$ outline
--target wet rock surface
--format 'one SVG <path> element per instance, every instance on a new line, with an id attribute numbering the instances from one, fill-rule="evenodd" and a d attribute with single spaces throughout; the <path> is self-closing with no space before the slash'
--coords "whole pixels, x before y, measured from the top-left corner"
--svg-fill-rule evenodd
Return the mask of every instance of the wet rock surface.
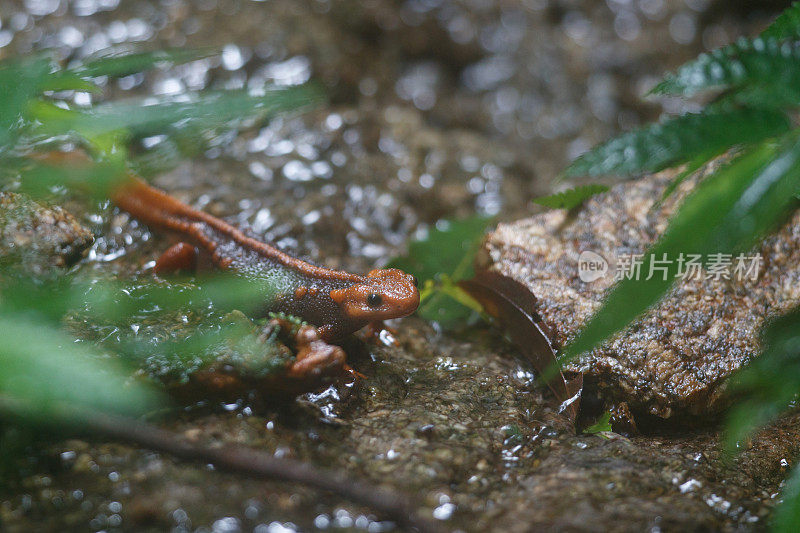
<path id="1" fill-rule="evenodd" d="M 84 227 L 69 213 L 59 206 L 49 207 L 36 202 L 26 195 L 9 192 L 0 192 L 0 267 L 11 269 L 6 272 L 24 273 L 38 277 L 55 275 L 79 261 L 86 253 L 94 240 L 92 233 Z"/>
<path id="2" fill-rule="evenodd" d="M 759 27 L 764 19 L 743 19 L 719 10 L 714 17 L 703 15 L 704 2 L 477 1 L 270 1 L 204 0 L 196 2 L 14 0 L 3 3 L 0 49 L 2 56 L 54 46 L 67 61 L 119 43 L 149 47 L 221 44 L 223 57 L 103 83 L 111 96 L 178 94 L 186 90 L 256 86 L 268 81 L 291 86 L 310 78 L 321 80 L 332 99 L 329 105 L 298 117 L 283 117 L 254 132 L 217 139 L 204 155 L 157 179 L 156 184 L 195 206 L 244 227 L 288 251 L 330 266 L 366 271 L 402 251 L 408 238 L 422 234 L 440 218 L 480 213 L 512 220 L 529 215 L 529 204 L 572 155 L 619 130 L 655 117 L 660 109 L 679 110 L 684 104 L 668 100 L 643 105 L 636 99 L 655 77 L 701 51 Z M 732 530 L 763 530 L 780 482 L 795 455 L 800 423 L 792 416 L 765 433 L 728 468 L 717 451 L 718 431 L 624 438 L 576 434 L 527 367 L 514 360 L 514 350 L 486 328 L 446 335 L 412 317 L 397 324 L 399 347 L 376 346 L 353 339 L 344 346 L 349 364 L 368 377 L 355 387 L 334 387 L 293 400 L 253 402 L 247 396 L 223 405 L 211 400 L 179 405 L 158 423 L 186 438 L 215 445 L 231 442 L 349 472 L 354 477 L 406 492 L 448 529 L 518 531 L 534 528 L 635 531 L 650 528 Z M 390 530 L 371 510 L 301 487 L 251 481 L 120 444 L 71 440 L 51 444 L 43 456 L 26 458 L 0 491 L 0 523 L 5 531 L 90 529 L 94 530 L 179 531 Z M 77 219 L 96 228 L 98 238 L 81 270 L 124 278 L 151 274 L 152 262 L 170 242 L 111 207 L 84 204 Z M 78 92 L 73 99 L 80 105 L 99 97 Z"/>
<path id="3" fill-rule="evenodd" d="M 411 323 L 407 333 L 416 340 L 400 349 L 376 350 L 372 355 L 351 350 L 354 362 L 370 378 L 351 392 L 331 390 L 286 404 L 256 405 L 239 402 L 222 409 L 199 405 L 171 417 L 168 426 L 192 441 L 215 445 L 238 443 L 327 467 L 345 469 L 356 478 L 390 486 L 413 495 L 424 508 L 451 528 L 469 531 L 529 531 L 532 527 L 587 531 L 636 531 L 656 527 L 693 531 L 759 528 L 773 504 L 776 488 L 796 451 L 800 428 L 797 416 L 789 417 L 756 441 L 756 445 L 727 466 L 717 448 L 716 432 L 626 439 L 614 434 L 576 436 L 527 374 L 519 374 L 503 342 L 441 342 L 427 326 Z M 0 503 L 0 515 L 7 531 L 27 531 L 41 527 L 142 530 L 195 530 L 252 529 L 261 524 L 298 530 L 388 529 L 371 511 L 308 489 L 255 481 L 177 462 L 168 457 L 118 444 L 75 440 L 52 445 L 49 454 L 55 461 L 25 464 L 20 472 L 32 472 L 19 483 L 19 492 Z M 414 354 L 417 349 L 435 347 L 440 355 L 427 359 Z"/>
<path id="4" fill-rule="evenodd" d="M 731 273 L 720 277 L 706 271 L 679 279 L 665 298 L 626 330 L 569 365 L 568 369 L 584 373 L 587 395 L 596 395 L 612 404 L 626 402 L 633 411 L 665 418 L 690 415 L 707 418 L 721 411 L 731 400 L 724 395 L 726 378 L 759 353 L 758 333 L 765 320 L 787 311 L 798 303 L 798 293 L 789 280 L 796 279 L 799 217 L 795 216 L 783 229 L 746 257 L 759 256 L 758 261 L 741 261 L 744 269 L 754 268 L 751 274 L 735 272 L 736 258 L 731 258 Z M 641 254 L 662 234 L 669 218 L 698 180 L 690 180 L 660 206 L 656 204 L 676 173 L 667 172 L 614 187 L 611 191 L 589 200 L 579 212 L 552 211 L 510 224 L 502 224 L 486 240 L 482 260 L 486 268 L 495 269 L 524 283 L 538 297 L 540 314 L 553 330 L 561 346 L 570 341 L 598 308 L 615 281 L 616 272 L 632 255 Z M 579 278 L 578 259 L 584 250 L 602 255 L 609 263 L 608 274 L 587 283 Z"/>

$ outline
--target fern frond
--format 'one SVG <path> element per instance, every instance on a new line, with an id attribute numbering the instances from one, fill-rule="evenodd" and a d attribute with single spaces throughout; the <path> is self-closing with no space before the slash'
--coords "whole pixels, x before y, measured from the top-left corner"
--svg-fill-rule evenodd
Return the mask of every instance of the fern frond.
<path id="1" fill-rule="evenodd" d="M 704 156 L 706 161 L 736 145 L 753 143 L 789 131 L 790 123 L 788 117 L 781 111 L 769 109 L 735 109 L 725 110 L 718 108 L 713 111 L 680 116 L 658 124 L 649 125 L 618 137 L 582 155 L 565 170 L 564 177 L 611 175 L 624 175 L 639 172 L 654 172 Z"/>
<path id="2" fill-rule="evenodd" d="M 581 204 L 594 195 L 608 191 L 608 186 L 597 184 L 590 184 L 569 189 L 552 195 L 536 198 L 532 200 L 536 204 L 555 209 L 571 209 Z"/>
<path id="3" fill-rule="evenodd" d="M 583 328 L 576 339 L 563 349 L 559 359 L 563 362 L 589 350 L 629 324 L 660 299 L 678 277 L 678 258 L 680 253 L 697 253 L 707 258 L 716 253 L 738 253 L 747 250 L 786 220 L 795 206 L 794 193 L 800 186 L 800 132 L 792 132 L 773 142 L 764 142 L 751 147 L 731 162 L 703 180 L 683 202 L 678 210 L 671 218 L 661 237 L 644 256 L 642 270 L 647 271 L 655 258 L 669 257 L 668 275 L 662 278 L 641 279 L 633 278 L 624 280 L 613 288 L 605 298 L 603 306 Z"/>
<path id="4" fill-rule="evenodd" d="M 676 73 L 668 76 L 651 90 L 649 94 L 675 95 L 690 96 L 708 90 L 754 85 L 780 87 L 789 85 L 800 80 L 800 44 L 780 41 L 773 38 L 758 38 L 751 40 L 743 38 L 731 45 L 700 56 L 696 59 L 681 66 Z"/>
<path id="5" fill-rule="evenodd" d="M 780 40 L 787 39 L 795 39 L 800 38 L 800 2 L 794 2 L 791 6 L 784 11 L 769 27 L 759 35 L 763 38 L 771 38 Z"/>
<path id="6" fill-rule="evenodd" d="M 779 68 L 791 63 L 795 71 L 799 68 L 797 65 L 799 56 L 797 43 L 787 43 L 783 41 L 800 39 L 800 2 L 795 2 L 755 39 L 740 38 L 736 43 L 720 48 L 708 54 L 704 54 L 680 67 L 675 74 L 668 76 L 651 90 L 649 94 L 660 94 L 689 96 L 705 90 L 738 84 L 748 81 L 761 81 L 760 75 L 782 74 Z"/>

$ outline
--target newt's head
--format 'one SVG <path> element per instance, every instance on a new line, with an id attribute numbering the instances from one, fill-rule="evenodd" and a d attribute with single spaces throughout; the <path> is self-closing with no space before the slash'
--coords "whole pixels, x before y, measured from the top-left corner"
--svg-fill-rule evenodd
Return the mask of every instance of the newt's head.
<path id="1" fill-rule="evenodd" d="M 417 309 L 420 299 L 416 278 L 398 269 L 387 269 L 373 270 L 369 272 L 362 282 L 356 283 L 345 288 L 330 291 L 331 297 L 349 319 L 366 323 L 376 321 L 407 316 Z"/>

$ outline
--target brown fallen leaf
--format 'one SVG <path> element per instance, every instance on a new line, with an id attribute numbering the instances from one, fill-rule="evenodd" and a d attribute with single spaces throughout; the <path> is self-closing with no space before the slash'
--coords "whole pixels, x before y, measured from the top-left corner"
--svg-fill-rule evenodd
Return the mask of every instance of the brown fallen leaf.
<path id="1" fill-rule="evenodd" d="M 473 278 L 459 282 L 459 286 L 467 292 L 481 304 L 486 312 L 496 320 L 524 356 L 542 376 L 546 377 L 546 384 L 561 403 L 559 411 L 574 421 L 578 412 L 583 381 L 581 373 L 571 380 L 567 380 L 561 370 L 556 355 L 558 346 L 554 344 L 552 333 L 536 311 L 537 300 L 527 287 L 514 279 L 493 271 L 479 270 Z"/>

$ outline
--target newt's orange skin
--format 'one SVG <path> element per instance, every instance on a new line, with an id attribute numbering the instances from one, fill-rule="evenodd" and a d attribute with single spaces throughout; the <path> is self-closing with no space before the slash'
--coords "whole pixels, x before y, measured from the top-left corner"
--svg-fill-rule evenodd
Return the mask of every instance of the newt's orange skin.
<path id="1" fill-rule="evenodd" d="M 160 227 L 176 232 L 209 254 L 213 263 L 220 268 L 233 271 L 253 279 L 262 279 L 279 288 L 279 294 L 267 298 L 262 307 L 264 311 L 279 311 L 298 316 L 317 326 L 320 334 L 327 341 L 335 340 L 360 329 L 368 324 L 411 314 L 419 306 L 419 294 L 414 277 L 398 269 L 371 270 L 366 276 L 319 267 L 297 259 L 265 243 L 246 235 L 236 227 L 183 203 L 137 178 L 116 190 L 112 199 L 117 205 L 148 225 Z M 166 251 L 156 263 L 156 272 L 191 269 L 196 261 L 197 250 L 183 242 Z"/>

